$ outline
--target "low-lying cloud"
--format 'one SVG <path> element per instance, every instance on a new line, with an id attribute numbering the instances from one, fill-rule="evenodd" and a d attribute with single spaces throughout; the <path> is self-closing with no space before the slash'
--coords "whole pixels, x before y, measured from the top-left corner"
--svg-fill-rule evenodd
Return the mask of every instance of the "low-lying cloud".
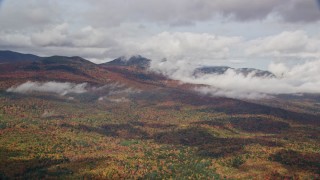
<path id="1" fill-rule="evenodd" d="M 107 101 L 118 103 L 123 102 L 129 102 L 130 100 L 130 96 L 141 93 L 141 90 L 130 87 L 126 87 L 125 85 L 118 83 L 111 83 L 104 86 L 92 89 L 93 92 L 98 94 L 101 95 L 98 101 L 108 100 Z"/>
<path id="2" fill-rule="evenodd" d="M 87 83 L 75 84 L 76 83 L 63 82 L 65 83 L 59 82 L 33 82 L 29 81 L 27 82 L 22 84 L 18 86 L 12 87 L 8 89 L 7 88 L 7 92 L 12 92 L 26 94 L 37 92 L 46 93 L 53 93 L 58 94 L 63 96 L 70 93 L 74 93 L 78 94 L 87 92 L 86 87 L 87 87 Z"/>
<path id="3" fill-rule="evenodd" d="M 278 77 L 258 77 L 254 75 L 254 73 L 247 75 L 240 74 L 231 69 L 227 70 L 224 74 L 207 74 L 195 77 L 192 68 L 174 68 L 170 71 L 164 68 L 164 72 L 169 76 L 174 79 L 180 80 L 187 83 L 199 84 L 204 85 L 194 89 L 197 90 L 196 91 L 214 96 L 220 96 L 234 98 L 239 98 L 252 99 L 273 97 L 273 95 L 288 94 L 315 93 L 320 93 L 320 60 L 318 61 L 311 61 L 291 67 L 281 63 L 273 63 L 269 65 L 269 71 L 275 74 Z M 186 67 L 185 65 L 180 67 Z"/>

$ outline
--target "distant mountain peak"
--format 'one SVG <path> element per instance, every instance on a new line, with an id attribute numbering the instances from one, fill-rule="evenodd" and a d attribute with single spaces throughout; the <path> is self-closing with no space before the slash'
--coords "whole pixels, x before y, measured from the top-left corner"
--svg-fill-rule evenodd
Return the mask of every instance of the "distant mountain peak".
<path id="1" fill-rule="evenodd" d="M 197 77 L 208 74 L 216 75 L 220 75 L 225 74 L 228 70 L 232 70 L 237 74 L 245 76 L 247 76 L 251 75 L 255 77 L 267 77 L 272 78 L 276 77 L 274 74 L 268 71 L 261 70 L 252 68 L 233 68 L 226 66 L 204 66 L 195 69 L 193 75 Z"/>
<path id="2" fill-rule="evenodd" d="M 134 55 L 129 58 L 122 56 L 109 62 L 105 63 L 101 64 L 103 65 L 110 66 L 131 66 L 140 68 L 145 69 L 150 67 L 151 60 L 144 57 L 140 55 Z"/>

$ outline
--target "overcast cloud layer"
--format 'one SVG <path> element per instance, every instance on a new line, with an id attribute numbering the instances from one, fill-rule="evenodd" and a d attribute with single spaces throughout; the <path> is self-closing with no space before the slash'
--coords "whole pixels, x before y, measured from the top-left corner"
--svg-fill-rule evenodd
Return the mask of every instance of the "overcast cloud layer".
<path id="1" fill-rule="evenodd" d="M 262 60 L 268 58 L 270 62 L 275 59 L 290 57 L 294 59 L 302 57 L 307 58 L 318 58 L 319 42 L 320 37 L 319 30 L 320 11 L 316 0 L 262 0 L 258 1 L 244 0 L 226 0 L 222 1 L 214 0 L 178 0 L 174 1 L 168 0 L 138 0 L 134 1 L 122 0 L 115 1 L 109 0 L 71 0 L 67 1 L 41 0 L 2 0 L 0 12 L 0 49 L 7 49 L 46 55 L 74 55 L 83 56 L 97 62 L 102 62 L 125 55 L 139 54 L 158 60 L 165 58 L 175 61 L 179 60 L 208 61 L 212 63 L 224 61 L 228 63 L 246 61 L 250 59 Z M 258 63 L 253 63 L 256 65 L 264 67 Z"/>
<path id="2" fill-rule="evenodd" d="M 305 92 L 314 92 L 320 78 L 319 73 L 306 74 L 296 70 L 301 68 L 307 71 L 314 66 L 319 65 L 320 57 L 320 13 L 318 0 L 261 0 L 257 1 L 247 0 L 152 0 L 137 0 L 133 1 L 125 0 L 71 0 L 65 1 L 45 0 L 0 0 L 0 49 L 5 49 L 47 56 L 54 55 L 81 56 L 97 63 L 101 63 L 122 56 L 127 56 L 139 54 L 153 60 L 152 65 L 153 69 L 188 82 L 195 81 L 187 75 L 196 67 L 203 65 L 225 65 L 237 67 L 252 67 L 277 71 L 282 68 L 286 70 L 282 79 L 263 80 L 247 77 L 236 77 L 230 72 L 222 77 L 203 77 L 197 81 L 203 83 L 216 86 L 215 88 L 227 89 L 231 97 L 236 93 L 228 89 L 242 89 L 234 84 L 247 87 L 243 90 L 246 94 L 260 82 L 269 87 L 274 86 L 274 92 L 266 87 L 258 88 L 253 96 L 287 91 L 292 93 Z M 210 93 L 219 94 L 211 89 Z M 228 82 L 226 85 L 218 82 Z M 297 74 L 295 77 L 289 74 Z M 162 62 L 165 57 L 166 62 Z"/>

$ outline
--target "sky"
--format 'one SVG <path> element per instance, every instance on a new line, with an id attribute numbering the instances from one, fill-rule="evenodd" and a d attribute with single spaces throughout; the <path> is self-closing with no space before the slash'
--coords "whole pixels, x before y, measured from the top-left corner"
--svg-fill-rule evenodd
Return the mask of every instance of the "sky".
<path id="1" fill-rule="evenodd" d="M 75 55 L 82 56 L 98 63 L 106 61 L 122 56 L 141 55 L 156 60 L 167 59 L 173 61 L 186 61 L 192 63 L 204 63 L 218 65 L 228 65 L 236 67 L 244 67 L 248 66 L 266 69 L 269 63 L 273 61 L 284 61 L 289 64 L 294 64 L 307 60 L 317 59 L 320 55 L 320 22 L 320 13 L 317 2 L 313 0 L 262 0 L 253 2 L 249 0 L 226 0 L 222 1 L 214 0 L 117 0 L 70 0 L 66 1 L 48 0 L 2 0 L 0 12 L 0 49 L 6 49 L 33 53 L 41 55 Z"/>
<path id="2" fill-rule="evenodd" d="M 297 69 L 307 67 L 311 64 L 319 65 L 320 53 L 320 19 L 319 0 L 261 0 L 257 1 L 247 0 L 127 0 L 70 0 L 66 1 L 50 0 L 0 0 L 0 50 L 10 50 L 46 56 L 54 55 L 81 56 L 96 63 L 102 63 L 123 56 L 141 55 L 153 60 L 153 68 L 167 72 L 177 68 L 181 71 L 172 73 L 178 80 L 186 69 L 202 65 L 222 65 L 234 67 L 249 67 L 269 70 L 275 73 L 285 70 L 288 75 Z M 168 60 L 166 64 L 161 64 L 164 59 Z M 320 74 L 311 74 L 315 76 L 320 78 Z M 303 83 L 310 83 L 310 79 Z"/>

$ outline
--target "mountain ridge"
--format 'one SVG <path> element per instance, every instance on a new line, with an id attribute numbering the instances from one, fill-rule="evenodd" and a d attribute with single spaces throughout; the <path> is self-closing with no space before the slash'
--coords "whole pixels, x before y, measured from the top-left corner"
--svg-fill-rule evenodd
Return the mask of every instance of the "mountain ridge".
<path id="1" fill-rule="evenodd" d="M 226 73 L 231 70 L 235 72 L 236 74 L 245 76 L 246 77 L 250 76 L 257 77 L 261 77 L 274 78 L 277 76 L 272 73 L 273 72 L 258 69 L 254 68 L 234 68 L 227 66 L 201 66 L 203 67 L 196 68 L 193 73 L 193 76 L 198 77 L 205 75 L 222 75 Z"/>
<path id="2" fill-rule="evenodd" d="M 42 57 L 32 54 L 28 54 L 16 52 L 8 50 L 0 50 L 0 63 L 9 63 L 24 62 L 37 61 L 41 59 Z"/>
<path id="3" fill-rule="evenodd" d="M 67 56 L 55 55 L 46 57 L 42 57 L 32 54 L 27 54 L 13 51 L 5 50 L 0 50 L 0 64 L 20 63 L 33 62 L 37 62 L 41 61 L 48 64 L 63 63 L 77 63 L 91 65 L 95 65 L 103 67 L 117 66 L 124 67 L 131 67 L 143 70 L 150 69 L 151 64 L 152 60 L 147 58 L 140 55 L 137 55 L 129 57 L 122 56 L 111 61 L 100 64 L 96 64 L 86 59 L 79 56 Z M 269 71 L 252 68 L 235 68 L 227 66 L 203 66 L 195 69 L 192 76 L 198 77 L 204 75 L 210 75 L 208 74 L 216 75 L 220 75 L 224 74 L 229 70 L 233 70 L 236 74 L 240 74 L 245 76 L 252 75 L 255 77 L 264 77 L 273 78 L 277 77 L 273 73 Z"/>

